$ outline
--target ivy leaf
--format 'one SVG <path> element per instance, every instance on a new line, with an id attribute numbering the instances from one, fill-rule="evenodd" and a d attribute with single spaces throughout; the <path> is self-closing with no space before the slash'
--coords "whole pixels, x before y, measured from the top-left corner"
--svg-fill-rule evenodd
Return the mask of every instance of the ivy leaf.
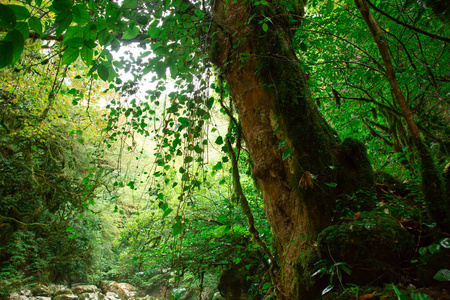
<path id="1" fill-rule="evenodd" d="M 223 143 L 223 138 L 224 137 L 220 136 L 215 140 L 215 143 L 218 145 L 222 145 Z"/>
<path id="2" fill-rule="evenodd" d="M 293 148 L 285 150 L 284 152 L 283 150 L 282 159 L 283 160 L 284 160 L 288 158 L 293 152 L 295 148 L 294 146 Z"/>
<path id="3" fill-rule="evenodd" d="M 450 281 L 450 270 L 448 269 L 441 269 L 434 275 L 433 279 L 440 281 Z"/>
<path id="4" fill-rule="evenodd" d="M 75 61 L 78 58 L 79 54 L 79 49 L 77 48 L 68 48 L 64 53 L 62 59 L 62 64 L 66 64 L 69 65 Z"/>

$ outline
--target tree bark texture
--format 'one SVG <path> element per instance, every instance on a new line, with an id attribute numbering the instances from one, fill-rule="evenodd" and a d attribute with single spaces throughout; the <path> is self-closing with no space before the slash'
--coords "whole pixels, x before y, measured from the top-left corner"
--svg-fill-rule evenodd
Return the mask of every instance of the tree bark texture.
<path id="1" fill-rule="evenodd" d="M 302 15 L 303 3 L 295 2 L 291 11 L 275 4 L 254 6 L 251 2 L 217 0 L 213 8 L 213 37 L 210 56 L 226 80 L 233 100 L 239 112 L 244 138 L 254 162 L 253 173 L 263 197 L 266 212 L 273 234 L 279 266 L 277 293 L 278 299 L 302 299 L 294 266 L 301 252 L 311 246 L 318 233 L 330 224 L 332 212 L 337 195 L 351 189 L 369 186 L 373 183 L 373 173 L 363 146 L 353 141 L 341 143 L 336 133 L 326 122 L 312 100 L 305 75 L 293 49 L 291 27 L 297 25 L 289 20 L 287 14 Z M 260 22 L 270 18 L 266 32 Z M 338 187 L 332 187 L 335 182 Z"/>

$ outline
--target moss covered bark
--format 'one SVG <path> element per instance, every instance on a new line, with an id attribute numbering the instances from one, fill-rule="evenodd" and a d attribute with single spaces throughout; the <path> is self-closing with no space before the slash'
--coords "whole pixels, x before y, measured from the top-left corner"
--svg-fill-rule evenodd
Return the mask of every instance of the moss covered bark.
<path id="1" fill-rule="evenodd" d="M 341 193 L 351 192 L 355 187 L 369 187 L 373 181 L 373 175 L 363 146 L 355 142 L 346 141 L 342 144 L 336 133 L 326 122 L 312 100 L 305 75 L 292 47 L 292 26 L 298 26 L 298 18 L 289 17 L 289 13 L 297 16 L 302 13 L 302 2 L 292 2 L 287 7 L 274 4 L 254 6 L 250 2 L 217 0 L 213 9 L 214 35 L 211 45 L 210 57 L 219 68 L 229 87 L 232 98 L 239 112 L 244 138 L 254 162 L 253 174 L 262 193 L 267 216 L 274 236 L 278 263 L 280 270 L 277 282 L 278 299 L 310 299 L 304 291 L 316 289 L 313 280 L 310 285 L 301 280 L 310 276 L 312 266 L 305 264 L 299 267 L 299 254 L 311 247 L 319 232 L 331 224 L 331 217 L 336 198 Z M 351 178 L 357 183 L 346 187 L 340 176 Z M 270 22 L 263 28 L 260 22 L 270 18 Z"/>

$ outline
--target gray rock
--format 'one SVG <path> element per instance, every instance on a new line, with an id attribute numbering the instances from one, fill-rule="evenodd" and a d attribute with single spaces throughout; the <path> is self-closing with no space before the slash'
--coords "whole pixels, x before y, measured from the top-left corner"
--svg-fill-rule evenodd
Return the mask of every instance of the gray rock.
<path id="1" fill-rule="evenodd" d="M 78 295 L 86 293 L 96 293 L 100 291 L 95 285 L 80 285 L 72 288 L 73 293 Z"/>
<path id="2" fill-rule="evenodd" d="M 29 300 L 29 298 L 27 296 L 23 295 L 19 295 L 19 294 L 15 292 L 16 293 L 11 293 L 9 296 L 9 300 Z"/>
<path id="3" fill-rule="evenodd" d="M 216 292 L 214 295 L 212 300 L 224 300 L 225 298 L 221 296 L 220 292 Z"/>
<path id="4" fill-rule="evenodd" d="M 62 294 L 64 295 L 59 295 L 55 297 L 52 298 L 52 300 L 77 300 L 79 299 L 78 296 L 77 296 L 73 294 Z"/>
<path id="5" fill-rule="evenodd" d="M 137 288 L 130 284 L 126 283 L 119 283 L 118 285 L 126 294 L 128 299 L 132 299 L 137 297 L 139 292 Z"/>
<path id="6" fill-rule="evenodd" d="M 28 297 L 32 297 L 33 295 L 30 289 L 26 288 L 24 290 L 23 288 L 20 292 L 20 294 L 25 296 Z"/>
<path id="7" fill-rule="evenodd" d="M 121 286 L 119 283 L 112 281 L 105 285 L 105 288 L 107 292 L 111 292 L 116 294 L 120 300 L 127 300 L 129 299 L 128 294 Z M 106 297 L 108 297 L 108 295 L 106 292 Z"/>
<path id="8" fill-rule="evenodd" d="M 53 293 L 53 297 L 60 295 L 71 294 L 73 294 L 72 290 L 68 288 L 62 287 L 64 288 L 58 289 Z"/>
<path id="9" fill-rule="evenodd" d="M 33 287 L 31 291 L 34 296 L 38 296 L 51 297 L 52 295 L 52 289 L 48 286 L 46 286 L 42 284 L 37 284 L 37 285 Z"/>
<path id="10" fill-rule="evenodd" d="M 106 292 L 105 298 L 108 300 L 120 300 L 120 299 L 119 295 L 115 294 L 117 293 L 111 292 Z"/>
<path id="11" fill-rule="evenodd" d="M 83 293 L 79 295 L 79 299 L 82 300 L 99 300 L 99 293 Z"/>

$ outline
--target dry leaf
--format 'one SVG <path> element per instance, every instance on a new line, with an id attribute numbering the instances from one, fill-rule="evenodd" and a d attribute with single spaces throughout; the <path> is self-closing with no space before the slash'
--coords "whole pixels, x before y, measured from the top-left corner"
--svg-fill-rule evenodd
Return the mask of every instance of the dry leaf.
<path id="1" fill-rule="evenodd" d="M 366 299 L 370 299 L 374 297 L 376 296 L 374 295 L 378 292 L 374 291 L 373 293 L 369 294 L 362 295 L 360 298 L 361 300 Z"/>
<path id="2" fill-rule="evenodd" d="M 313 182 L 311 177 L 311 173 L 309 171 L 305 171 L 302 176 L 300 180 L 299 185 L 301 188 L 305 188 L 306 189 L 308 187 L 313 188 Z"/>

